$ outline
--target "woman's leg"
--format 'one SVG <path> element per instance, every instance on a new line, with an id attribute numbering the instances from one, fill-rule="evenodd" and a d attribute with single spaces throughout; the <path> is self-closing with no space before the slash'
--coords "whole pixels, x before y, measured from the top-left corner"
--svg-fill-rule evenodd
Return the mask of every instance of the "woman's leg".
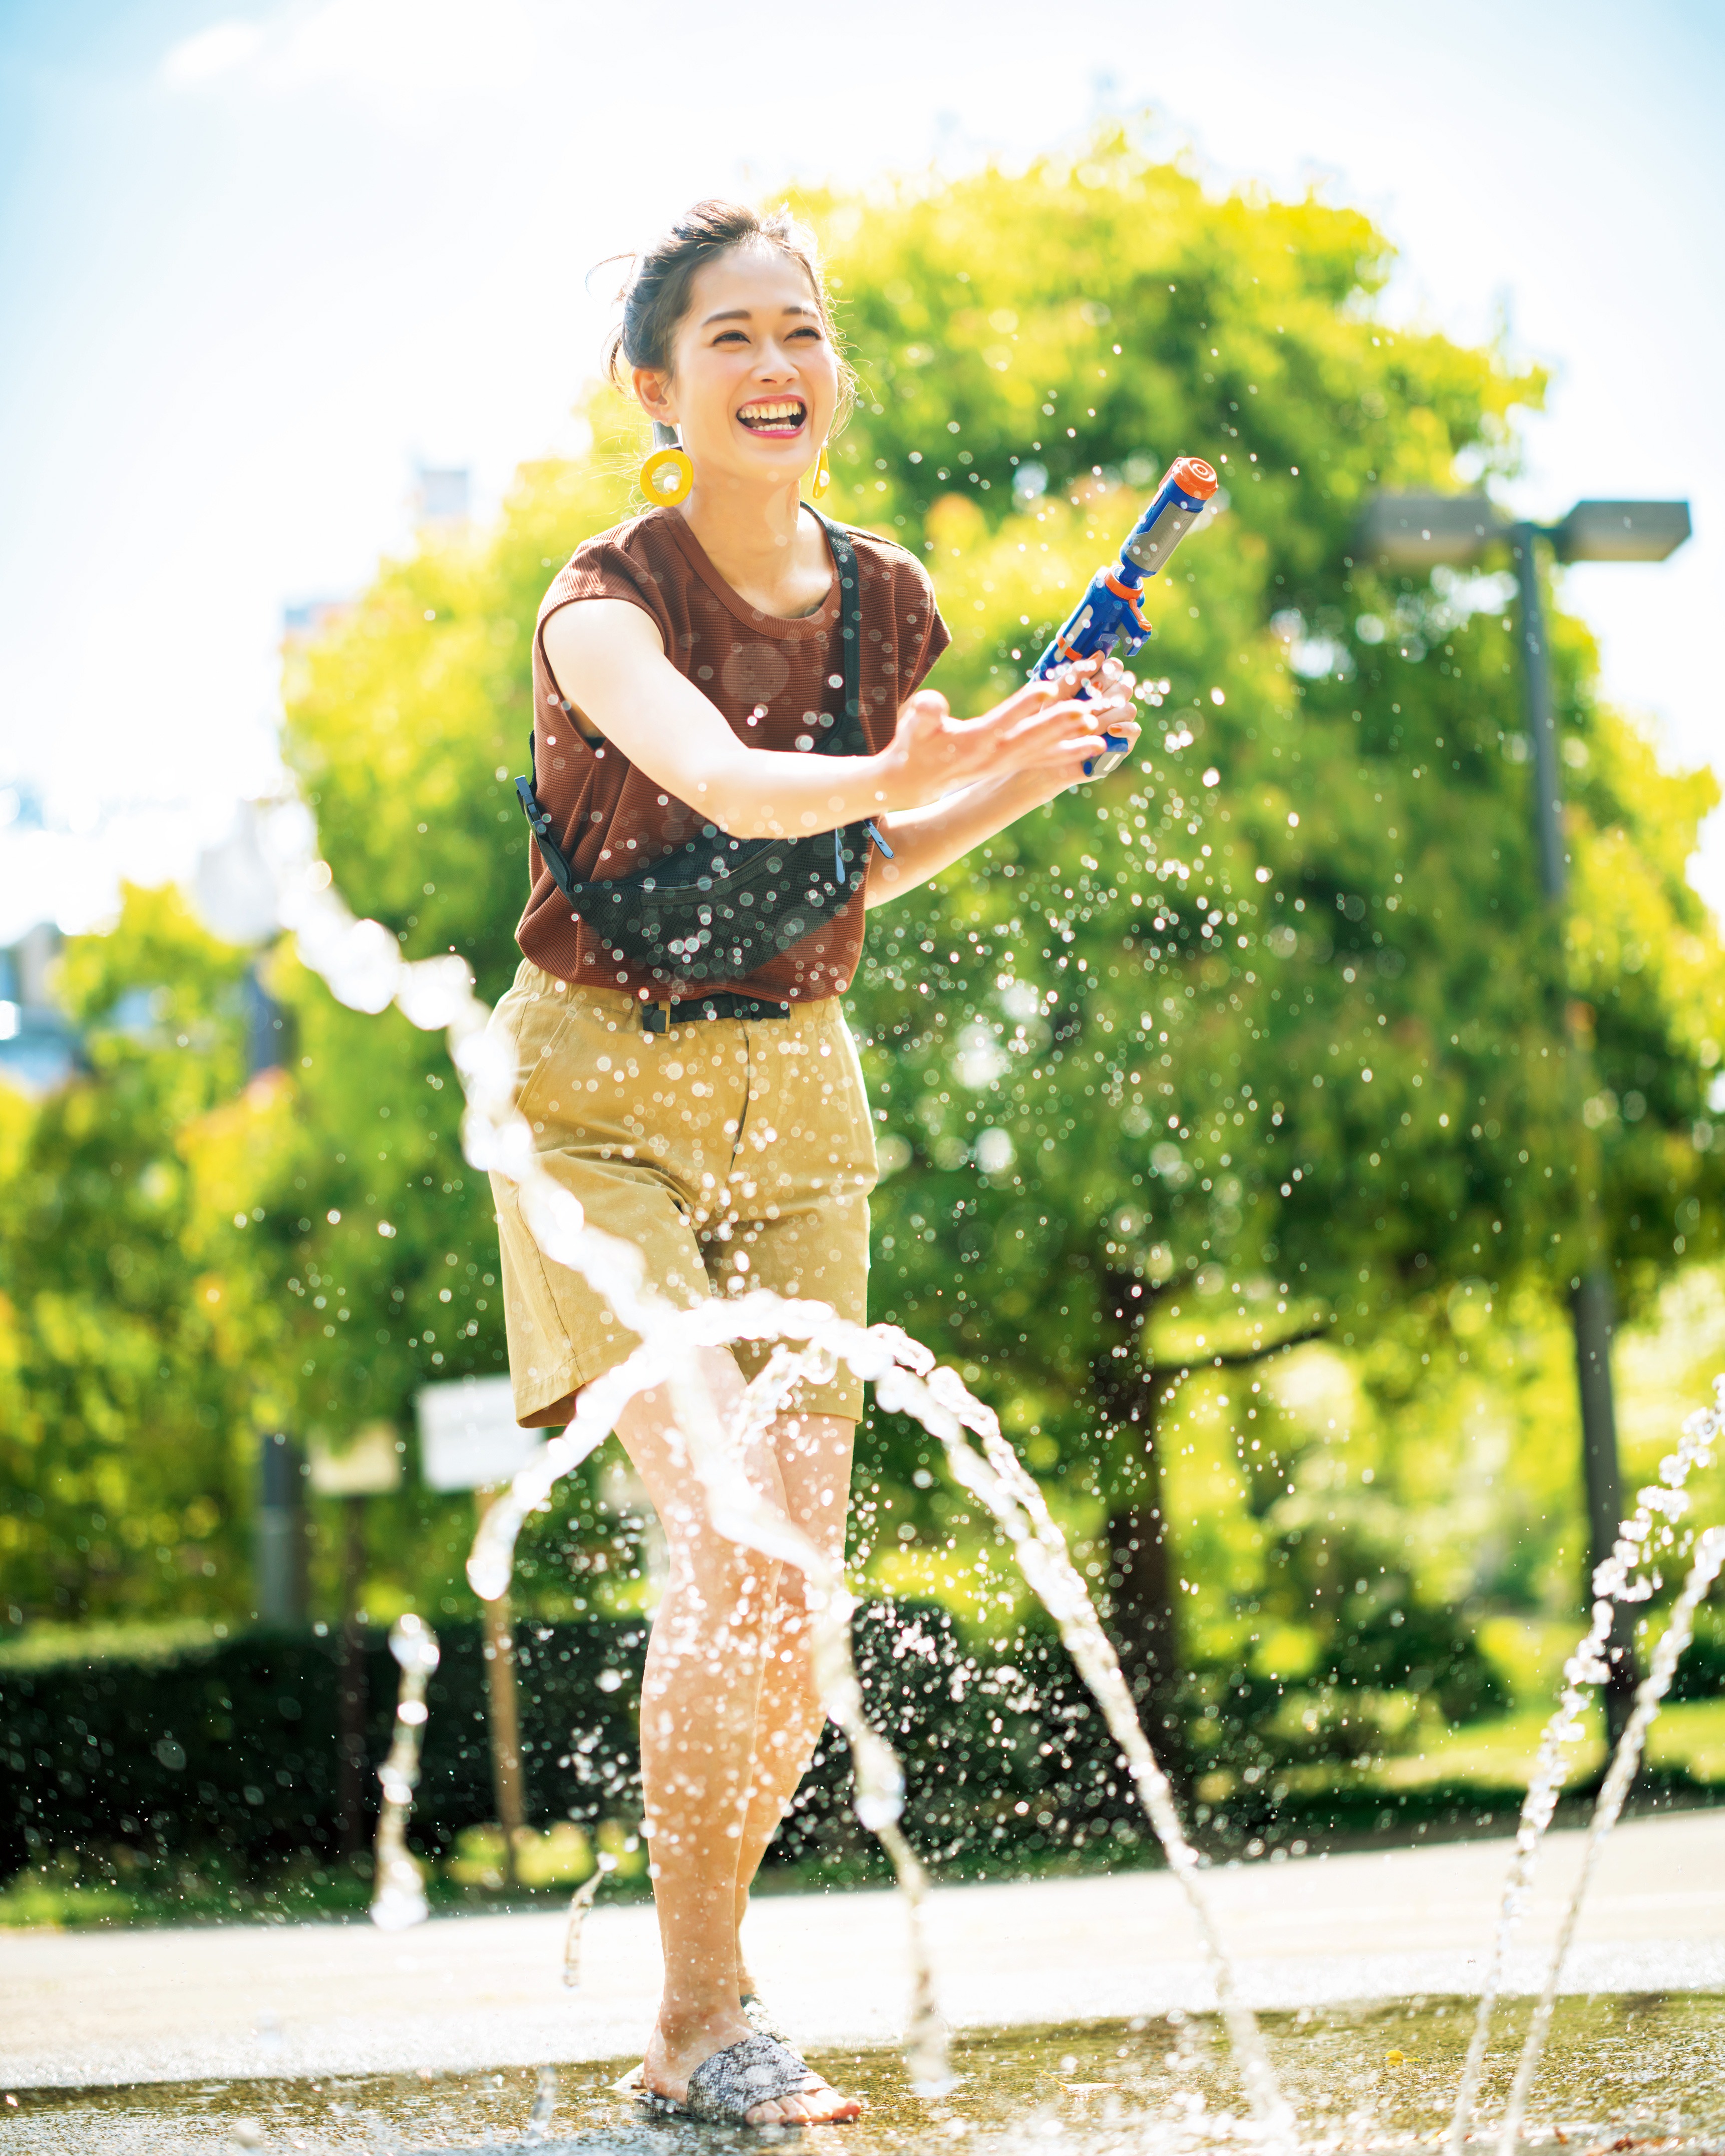
<path id="1" fill-rule="evenodd" d="M 807 1770 L 826 1719 L 813 1666 L 811 1633 L 802 1573 L 786 1564 L 779 1574 L 760 1685 L 755 1727 L 754 1776 L 743 1825 L 737 1875 L 735 1919 L 740 1930 L 753 1876 Z M 848 1419 L 823 1414 L 787 1414 L 776 1419 L 771 1433 L 789 1517 L 834 1564 L 842 1560 L 845 1537 L 855 1424 Z M 745 1992 L 754 1989 L 738 1945 L 739 1980 Z"/>
<path id="2" fill-rule="evenodd" d="M 778 1563 L 718 1534 L 709 1523 L 705 1495 L 678 1437 L 667 1392 L 639 1394 L 619 1424 L 619 1434 L 654 1503 L 668 1543 L 670 1573 L 649 1642 L 641 1707 L 642 1771 L 653 1881 L 665 1961 L 665 1991 L 644 2064 L 648 2087 L 680 2098 L 691 2072 L 708 2056 L 752 2034 L 741 2010 L 736 1934 L 738 1885 L 754 1778 L 757 1721 L 780 1576 Z M 855 2103 L 825 2089 L 755 2107 L 750 2123 L 814 2122 L 855 2116 Z M 703 1371 L 721 1415 L 736 1408 L 742 1382 L 728 1351 L 702 1350 Z M 757 1487 L 781 1509 L 786 1503 L 783 1473 L 771 1443 L 745 1465 Z"/>

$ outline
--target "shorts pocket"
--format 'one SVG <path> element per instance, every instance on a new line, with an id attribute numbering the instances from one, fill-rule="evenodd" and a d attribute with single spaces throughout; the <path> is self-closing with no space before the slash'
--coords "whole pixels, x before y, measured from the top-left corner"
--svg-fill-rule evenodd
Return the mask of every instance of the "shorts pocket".
<path id="1" fill-rule="evenodd" d="M 514 1047 L 516 1070 L 515 1107 L 531 1123 L 535 1103 L 541 1098 L 576 1014 L 567 996 L 542 994 L 536 998 L 524 996 L 517 1011 L 505 1015 L 508 999 L 499 1004 L 497 1015 Z"/>

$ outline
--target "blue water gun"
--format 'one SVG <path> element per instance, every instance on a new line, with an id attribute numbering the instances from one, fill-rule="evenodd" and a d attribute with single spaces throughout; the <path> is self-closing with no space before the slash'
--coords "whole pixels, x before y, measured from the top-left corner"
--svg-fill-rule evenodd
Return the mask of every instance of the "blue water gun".
<path id="1" fill-rule="evenodd" d="M 1076 660 L 1119 651 L 1128 656 L 1137 652 L 1154 632 L 1142 609 L 1143 583 L 1164 567 L 1176 547 L 1199 517 L 1220 483 L 1212 465 L 1198 457 L 1182 456 L 1171 465 L 1152 501 L 1123 542 L 1117 562 L 1098 570 L 1069 619 L 1032 669 L 1030 679 L 1046 678 Z M 1104 751 L 1083 765 L 1086 778 L 1104 775 L 1118 766 L 1130 750 L 1126 737 L 1104 732 Z"/>

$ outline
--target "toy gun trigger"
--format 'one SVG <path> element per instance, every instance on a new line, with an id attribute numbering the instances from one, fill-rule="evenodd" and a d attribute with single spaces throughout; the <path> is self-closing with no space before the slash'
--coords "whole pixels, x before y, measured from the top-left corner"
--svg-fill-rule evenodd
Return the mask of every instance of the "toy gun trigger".
<path id="1" fill-rule="evenodd" d="M 1109 570 L 1101 572 L 1101 581 L 1107 590 L 1124 603 L 1133 627 L 1120 626 L 1119 637 L 1127 643 L 1129 651 L 1135 651 L 1153 634 L 1153 626 L 1143 612 L 1142 588 L 1128 583 Z"/>

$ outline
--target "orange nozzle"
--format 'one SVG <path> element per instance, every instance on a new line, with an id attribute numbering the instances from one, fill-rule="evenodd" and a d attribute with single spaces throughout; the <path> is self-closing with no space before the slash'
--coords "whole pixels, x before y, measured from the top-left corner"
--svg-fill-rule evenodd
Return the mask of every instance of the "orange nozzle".
<path id="1" fill-rule="evenodd" d="M 1104 572 L 1102 581 L 1106 588 L 1126 603 L 1139 626 L 1148 631 L 1152 628 L 1143 612 L 1141 593 L 1116 578 L 1112 573 Z"/>
<path id="2" fill-rule="evenodd" d="M 1193 496 L 1207 501 L 1217 491 L 1219 483 L 1218 473 L 1207 461 L 1194 456 L 1183 456 L 1176 459 L 1170 468 L 1164 482 L 1170 480 Z"/>

